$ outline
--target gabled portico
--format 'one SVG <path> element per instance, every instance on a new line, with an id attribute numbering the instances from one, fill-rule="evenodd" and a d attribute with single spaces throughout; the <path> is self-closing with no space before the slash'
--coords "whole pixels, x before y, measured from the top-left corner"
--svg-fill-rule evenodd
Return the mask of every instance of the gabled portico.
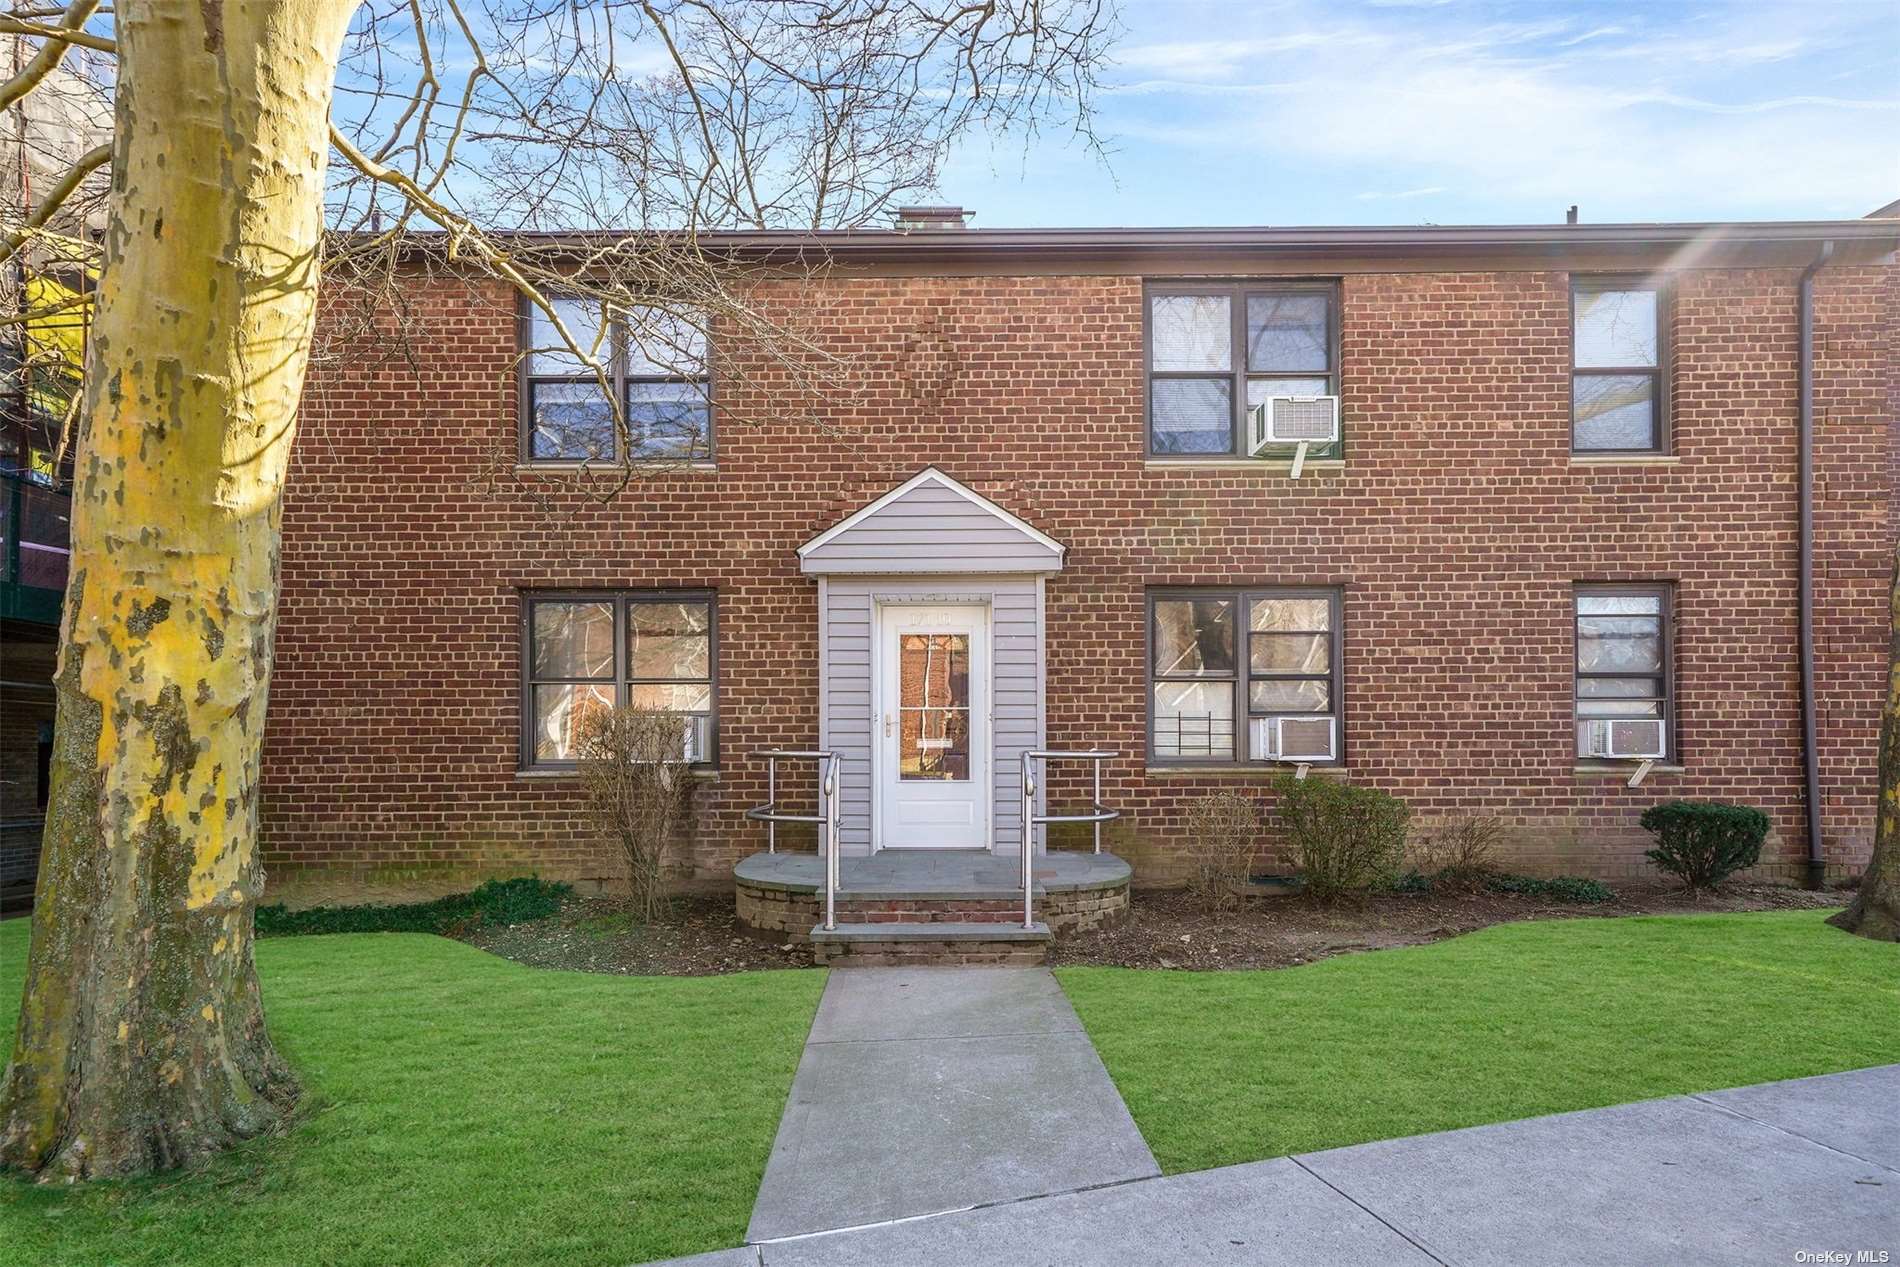
<path id="1" fill-rule="evenodd" d="M 836 802 L 803 819 L 774 804 L 750 812 L 763 822 L 818 822 L 819 854 L 758 852 L 734 869 L 740 922 L 768 936 L 810 937 L 820 963 L 1039 962 L 1051 936 L 1109 924 L 1126 910 L 1130 867 L 1102 852 L 1046 854 L 1034 831 L 1025 832 L 1024 770 L 1045 745 L 1044 583 L 1063 566 L 1065 547 L 1018 516 L 931 466 L 843 519 L 799 548 L 800 568 L 818 584 L 819 751 L 767 759 L 813 761 L 836 783 Z M 838 843 L 835 867 L 827 866 L 824 841 Z M 1039 797 L 1031 796 L 1029 814 L 1043 813 Z"/>
<path id="2" fill-rule="evenodd" d="M 1021 755 L 1044 743 L 1044 581 L 1063 567 L 1064 547 L 1039 529 L 932 466 L 817 535 L 798 550 L 801 570 L 818 582 L 820 748 L 836 753 L 840 764 L 840 856 L 866 856 L 887 849 L 968 849 L 1015 855 L 1021 842 Z"/>

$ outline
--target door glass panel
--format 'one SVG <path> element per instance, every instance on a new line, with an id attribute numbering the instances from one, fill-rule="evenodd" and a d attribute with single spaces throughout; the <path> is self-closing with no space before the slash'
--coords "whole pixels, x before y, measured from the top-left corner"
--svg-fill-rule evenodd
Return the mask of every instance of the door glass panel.
<path id="1" fill-rule="evenodd" d="M 899 776 L 901 780 L 964 781 L 970 778 L 969 729 L 969 635 L 960 633 L 929 634 L 915 633 L 899 637 Z"/>

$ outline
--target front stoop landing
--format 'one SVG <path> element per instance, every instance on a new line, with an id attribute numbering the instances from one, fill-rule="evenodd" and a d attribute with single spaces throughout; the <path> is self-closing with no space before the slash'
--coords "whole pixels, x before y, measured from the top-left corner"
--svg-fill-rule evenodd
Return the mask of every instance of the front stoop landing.
<path id="1" fill-rule="evenodd" d="M 1043 964 L 1051 940 L 1111 927 L 1127 915 L 1131 867 L 1111 854 L 1057 852 L 1038 855 L 1032 867 L 1034 928 L 1024 929 L 1021 881 L 1017 859 L 984 851 L 886 851 L 871 856 L 842 858 L 835 907 L 837 928 L 828 933 L 822 928 L 823 860 L 815 854 L 761 853 L 742 860 L 735 868 L 735 900 L 740 924 L 755 935 L 779 941 L 810 941 L 817 964 L 840 966 L 864 965 L 969 964 L 1028 966 Z"/>

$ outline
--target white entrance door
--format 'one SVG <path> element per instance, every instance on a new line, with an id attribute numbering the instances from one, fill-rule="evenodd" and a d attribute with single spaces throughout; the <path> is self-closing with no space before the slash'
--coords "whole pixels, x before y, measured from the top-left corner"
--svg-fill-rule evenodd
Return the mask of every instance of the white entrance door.
<path id="1" fill-rule="evenodd" d="M 880 607 L 877 814 L 880 848 L 987 848 L 990 783 L 988 610 L 984 606 L 892 605 Z"/>

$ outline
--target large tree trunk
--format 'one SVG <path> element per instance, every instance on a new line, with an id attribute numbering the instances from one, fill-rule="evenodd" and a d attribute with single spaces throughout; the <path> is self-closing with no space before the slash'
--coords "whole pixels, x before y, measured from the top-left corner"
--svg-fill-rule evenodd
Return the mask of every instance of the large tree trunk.
<path id="1" fill-rule="evenodd" d="M 188 1162 L 273 1127 L 297 1093 L 267 1034 L 252 958 L 252 914 L 261 883 L 256 847 L 259 764 L 276 605 L 281 492 L 314 319 L 329 104 L 352 0 L 131 0 L 116 11 L 119 52 L 110 222 L 93 332 L 73 510 L 72 573 L 64 611 L 52 786 L 23 1010 L 0 1104 L 0 1164 L 51 1176 L 125 1175 Z"/>
<path id="2" fill-rule="evenodd" d="M 1888 690 L 1882 721 L 1875 842 L 1872 857 L 1857 894 L 1848 909 L 1829 919 L 1830 924 L 1876 940 L 1900 941 L 1900 549 L 1896 549 L 1895 573 L 1890 594 L 1890 637 Z"/>

